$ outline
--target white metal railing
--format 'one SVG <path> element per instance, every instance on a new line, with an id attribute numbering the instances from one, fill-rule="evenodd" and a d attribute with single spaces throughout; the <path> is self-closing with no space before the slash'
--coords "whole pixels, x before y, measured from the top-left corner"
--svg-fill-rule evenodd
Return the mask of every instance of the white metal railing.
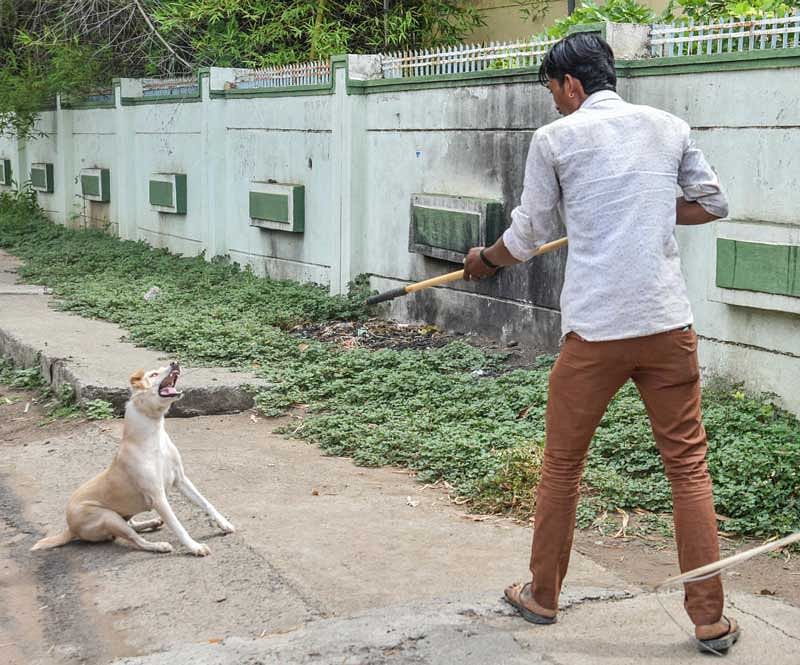
<path id="1" fill-rule="evenodd" d="M 270 88 L 328 84 L 331 80 L 331 66 L 330 61 L 316 61 L 311 62 L 249 70 L 237 73 L 233 86 L 237 88 Z"/>
<path id="2" fill-rule="evenodd" d="M 656 25 L 652 27 L 650 45 L 651 54 L 656 57 L 677 57 L 691 55 L 708 55 L 726 52 L 747 51 L 800 47 L 800 11 L 796 10 L 791 14 L 787 13 L 783 16 L 771 18 L 731 18 L 695 24 L 692 20 L 686 24 Z"/>
<path id="3" fill-rule="evenodd" d="M 142 79 L 142 93 L 144 97 L 155 96 L 182 96 L 199 95 L 199 84 L 196 76 L 179 78 L 149 79 Z"/>
<path id="4" fill-rule="evenodd" d="M 493 42 L 487 45 L 459 45 L 451 47 L 386 54 L 382 56 L 383 77 L 389 79 L 442 75 L 473 72 L 494 69 L 510 69 L 539 66 L 544 54 L 559 40 L 534 38 L 527 41 L 497 43 Z"/>

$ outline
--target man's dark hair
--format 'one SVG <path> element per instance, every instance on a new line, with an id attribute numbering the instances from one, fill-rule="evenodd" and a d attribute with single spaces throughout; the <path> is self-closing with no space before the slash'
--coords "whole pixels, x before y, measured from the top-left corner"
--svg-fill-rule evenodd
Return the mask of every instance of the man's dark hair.
<path id="1" fill-rule="evenodd" d="M 556 80 L 562 85 L 567 74 L 581 81 L 587 95 L 602 90 L 616 91 L 616 80 L 615 61 L 612 49 L 602 37 L 591 33 L 573 33 L 555 44 L 546 54 L 539 68 L 539 82 L 546 87 L 550 80 Z"/>

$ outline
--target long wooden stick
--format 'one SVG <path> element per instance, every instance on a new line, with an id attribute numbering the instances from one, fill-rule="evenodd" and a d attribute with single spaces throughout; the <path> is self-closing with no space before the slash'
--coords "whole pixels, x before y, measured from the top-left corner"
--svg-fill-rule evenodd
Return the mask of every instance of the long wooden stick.
<path id="1" fill-rule="evenodd" d="M 383 302 L 411 293 L 424 289 L 456 281 L 464 277 L 464 269 L 419 282 L 414 283 L 367 298 L 366 303 L 372 305 Z M 534 256 L 536 256 L 556 250 L 567 244 L 568 240 L 565 236 L 557 240 L 544 244 L 535 252 Z"/>
<path id="2" fill-rule="evenodd" d="M 656 590 L 695 580 L 712 574 L 735 565 L 763 553 L 784 547 L 796 542 L 800 542 L 800 531 L 793 534 L 726 558 L 667 579 L 655 586 Z"/>

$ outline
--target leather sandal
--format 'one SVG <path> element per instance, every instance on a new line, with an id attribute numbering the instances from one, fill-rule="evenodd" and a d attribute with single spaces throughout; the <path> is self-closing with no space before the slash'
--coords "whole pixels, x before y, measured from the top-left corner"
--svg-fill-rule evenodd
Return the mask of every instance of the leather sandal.
<path id="1" fill-rule="evenodd" d="M 730 619 L 723 615 L 722 619 L 728 623 L 728 630 L 724 633 L 714 638 L 701 640 L 697 639 L 698 648 L 701 652 L 712 651 L 723 653 L 727 652 L 739 639 L 741 631 L 735 619 Z"/>
<path id="2" fill-rule="evenodd" d="M 504 599 L 517 610 L 525 620 L 531 623 L 542 625 L 554 624 L 557 620 L 555 616 L 551 617 L 536 613 L 523 604 L 522 597 L 524 590 L 530 587 L 530 581 L 520 587 L 518 584 L 513 585 L 504 591 Z"/>

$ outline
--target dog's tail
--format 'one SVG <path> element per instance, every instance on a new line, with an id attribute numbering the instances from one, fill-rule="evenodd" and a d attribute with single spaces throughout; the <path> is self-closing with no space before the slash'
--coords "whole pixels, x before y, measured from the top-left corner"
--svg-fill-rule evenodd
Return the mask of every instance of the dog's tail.
<path id="1" fill-rule="evenodd" d="M 68 527 L 63 532 L 57 535 L 44 538 L 38 541 L 31 549 L 31 551 L 36 550 L 43 550 L 50 549 L 62 546 L 70 542 L 76 538 L 72 533 Z"/>

